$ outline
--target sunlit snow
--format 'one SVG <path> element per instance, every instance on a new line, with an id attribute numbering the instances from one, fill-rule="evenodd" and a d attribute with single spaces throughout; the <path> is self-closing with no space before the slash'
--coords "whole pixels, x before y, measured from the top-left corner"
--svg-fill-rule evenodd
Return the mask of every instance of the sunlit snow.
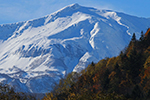
<path id="1" fill-rule="evenodd" d="M 83 7 L 77 4 L 73 4 L 62 9 L 54 13 L 38 19 L 22 22 L 11 24 L 0 25 L 0 81 L 11 85 L 15 86 L 17 91 L 29 92 L 38 93 L 43 93 L 51 91 L 53 83 L 58 82 L 58 80 L 64 77 L 68 73 L 74 71 L 79 72 L 92 62 L 97 62 L 101 59 L 108 57 L 117 56 L 124 47 L 128 44 L 133 33 L 137 33 L 136 34 L 138 38 L 140 36 L 140 32 L 150 26 L 150 19 L 136 17 L 116 12 L 109 10 L 100 10 L 93 8 L 87 7 Z"/>

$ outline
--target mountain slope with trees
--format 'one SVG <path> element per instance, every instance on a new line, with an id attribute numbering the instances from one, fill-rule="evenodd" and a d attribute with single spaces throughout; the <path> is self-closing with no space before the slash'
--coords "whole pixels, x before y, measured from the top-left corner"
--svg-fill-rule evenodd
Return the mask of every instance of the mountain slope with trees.
<path id="1" fill-rule="evenodd" d="M 33 95 L 21 92 L 16 92 L 14 88 L 9 85 L 5 84 L 0 84 L 0 100 L 36 100 L 35 96 L 33 96 Z"/>
<path id="2" fill-rule="evenodd" d="M 48 95 L 42 99 L 45 100 L 96 100 L 145 100 L 149 100 L 150 98 L 150 29 L 148 29 L 146 33 L 141 32 L 141 36 L 138 41 L 135 34 L 133 34 L 132 38 L 128 46 L 123 50 L 120 53 L 117 57 L 107 58 L 101 60 L 97 63 L 96 64 L 92 62 L 87 68 L 83 70 L 79 73 L 73 72 L 69 74 L 63 79 L 60 80 L 59 84 L 55 84 L 53 91 L 47 94 Z"/>
<path id="3" fill-rule="evenodd" d="M 17 88 L 15 88 L 17 92 L 23 92 L 39 94 L 40 93 L 46 93 L 52 90 L 52 86 L 55 82 L 57 83 L 61 78 L 65 76 L 72 71 L 79 72 L 83 69 L 87 67 L 93 60 L 96 64 L 100 60 L 106 57 L 110 57 L 117 56 L 124 47 L 128 45 L 132 36 L 133 32 L 135 32 L 137 38 L 140 38 L 140 30 L 146 30 L 150 25 L 150 18 L 142 18 L 110 10 L 106 10 L 98 9 L 90 7 L 85 7 L 78 4 L 73 4 L 65 7 L 53 13 L 40 18 L 30 20 L 16 23 L 0 25 L 0 83 L 8 84 Z"/>

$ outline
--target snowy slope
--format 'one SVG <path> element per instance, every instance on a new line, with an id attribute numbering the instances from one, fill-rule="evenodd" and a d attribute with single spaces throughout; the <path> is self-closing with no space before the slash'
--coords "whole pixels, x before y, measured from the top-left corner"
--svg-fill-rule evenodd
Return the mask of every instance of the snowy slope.
<path id="1" fill-rule="evenodd" d="M 42 18 L 28 21 L 11 24 L 0 25 L 0 80 L 1 82 L 13 85 L 17 91 L 29 92 L 38 93 L 44 93 L 49 91 L 52 89 L 51 85 L 56 82 L 63 77 L 68 73 L 74 71 L 79 71 L 84 68 L 93 61 L 96 62 L 103 58 L 108 57 L 116 56 L 129 42 L 133 32 L 137 34 L 139 38 L 141 30 L 146 30 L 150 25 L 150 19 L 136 17 L 108 10 L 99 10 L 94 8 L 84 7 L 77 4 L 73 4 L 62 9 L 52 14 L 46 16 Z"/>

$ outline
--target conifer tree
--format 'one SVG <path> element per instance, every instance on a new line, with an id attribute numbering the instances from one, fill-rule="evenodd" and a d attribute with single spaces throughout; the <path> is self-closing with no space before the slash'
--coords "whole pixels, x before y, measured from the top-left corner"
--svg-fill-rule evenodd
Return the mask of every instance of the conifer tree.
<path id="1" fill-rule="evenodd" d="M 143 41 L 144 39 L 144 34 L 142 30 L 141 33 L 140 41 Z"/>
<path id="2" fill-rule="evenodd" d="M 103 89 L 107 89 L 106 90 L 110 87 L 109 86 L 110 79 L 108 77 L 110 73 L 108 69 L 106 69 L 106 70 L 103 77 L 104 77 L 102 81 L 102 83 Z"/>
<path id="3" fill-rule="evenodd" d="M 134 32 L 131 40 L 134 41 L 136 40 L 136 36 Z"/>

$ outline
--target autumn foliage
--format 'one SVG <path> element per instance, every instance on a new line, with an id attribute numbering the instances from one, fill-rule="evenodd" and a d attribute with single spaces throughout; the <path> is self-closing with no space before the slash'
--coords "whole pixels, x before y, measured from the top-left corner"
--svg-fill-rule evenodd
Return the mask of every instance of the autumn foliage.
<path id="1" fill-rule="evenodd" d="M 122 51 L 121 52 L 119 56 L 111 58 L 106 58 L 101 60 L 97 63 L 93 63 L 79 73 L 77 73 L 73 72 L 67 75 L 64 79 L 60 80 L 59 84 L 55 85 L 54 90 L 46 95 L 43 99 L 44 100 L 149 100 L 150 98 L 150 30 L 149 28 L 145 35 L 144 36 L 142 31 L 141 35 L 141 39 L 137 40 L 135 34 L 133 36 L 128 46 Z"/>

